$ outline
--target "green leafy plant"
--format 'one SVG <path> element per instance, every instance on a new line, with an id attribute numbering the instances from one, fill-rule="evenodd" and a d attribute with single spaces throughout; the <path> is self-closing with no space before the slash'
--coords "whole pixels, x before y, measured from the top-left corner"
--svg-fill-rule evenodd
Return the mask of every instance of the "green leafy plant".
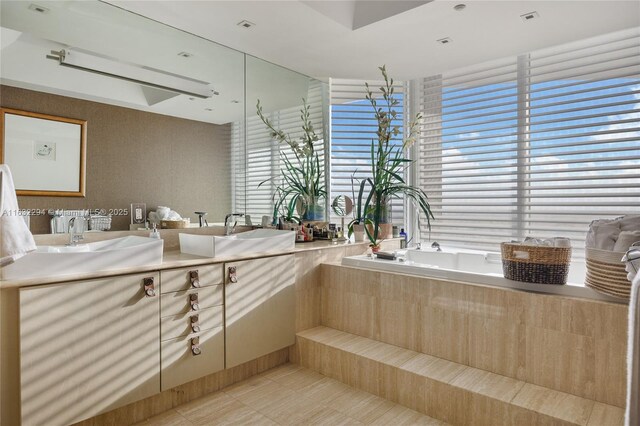
<path id="1" fill-rule="evenodd" d="M 409 124 L 407 135 L 400 146 L 391 142 L 401 134 L 400 126 L 394 125 L 394 120 L 398 119 L 398 113 L 395 108 L 399 102 L 394 96 L 393 78 L 389 78 L 384 65 L 380 69 L 385 82 L 379 89 L 383 99 L 376 98 L 366 82 L 366 97 L 374 111 L 377 122 L 377 140 L 373 139 L 371 143 L 371 153 L 372 175 L 367 181 L 371 189 L 364 203 L 364 212 L 371 212 L 371 226 L 364 227 L 371 246 L 375 248 L 379 247 L 379 241 L 380 225 L 390 200 L 404 196 L 416 204 L 426 217 L 429 230 L 431 226 L 432 214 L 426 193 L 422 190 L 406 183 L 404 179 L 404 172 L 413 161 L 404 157 L 405 151 L 413 145 L 417 139 L 419 130 L 419 123 L 422 117 L 419 113 Z"/>
<path id="2" fill-rule="evenodd" d="M 353 218 L 347 226 L 348 230 L 348 236 L 351 237 L 354 233 L 354 227 L 357 225 L 371 224 L 371 220 L 367 218 L 371 212 L 364 209 L 364 202 L 368 193 L 366 192 L 369 181 L 367 179 L 360 181 L 355 178 L 356 170 L 351 177 L 352 196 L 353 198 L 355 208 L 353 212 Z M 355 194 L 355 188 L 358 188 L 358 195 Z"/>
<path id="3" fill-rule="evenodd" d="M 264 115 L 262 106 L 259 99 L 256 106 L 257 114 L 270 131 L 270 136 L 277 141 L 289 145 L 293 158 L 280 151 L 280 157 L 284 166 L 281 170 L 282 181 L 276 188 L 273 195 L 274 207 L 273 211 L 274 223 L 280 215 L 287 221 L 301 221 L 295 214 L 297 203 L 302 202 L 307 208 L 307 213 L 316 206 L 317 201 L 327 196 L 324 181 L 324 173 L 314 144 L 321 139 L 315 132 L 310 116 L 310 108 L 303 97 L 303 106 L 300 111 L 301 115 L 303 135 L 295 139 L 281 130 L 275 128 L 272 122 Z M 258 187 L 273 179 L 271 178 L 260 183 Z"/>

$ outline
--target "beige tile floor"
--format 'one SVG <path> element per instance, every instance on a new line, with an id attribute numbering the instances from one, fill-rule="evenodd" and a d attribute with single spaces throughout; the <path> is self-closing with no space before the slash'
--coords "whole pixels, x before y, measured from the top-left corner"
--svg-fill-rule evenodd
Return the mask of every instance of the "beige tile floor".
<path id="1" fill-rule="evenodd" d="M 178 407 L 148 420 L 139 425 L 170 426 L 209 425 L 326 425 L 330 426 L 349 425 L 380 425 L 384 426 L 417 425 L 435 425 L 442 426 L 447 424 L 369 393 L 358 390 L 340 382 L 294 364 L 286 364 L 237 384 Z"/>

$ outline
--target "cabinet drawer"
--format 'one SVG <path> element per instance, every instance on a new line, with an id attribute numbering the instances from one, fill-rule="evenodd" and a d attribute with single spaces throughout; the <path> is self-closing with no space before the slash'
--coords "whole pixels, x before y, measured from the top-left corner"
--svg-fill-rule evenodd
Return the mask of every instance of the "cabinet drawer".
<path id="1" fill-rule="evenodd" d="M 161 342 L 161 387 L 163 391 L 224 369 L 224 327 L 218 327 L 200 333 L 196 336 L 182 337 Z M 198 346 L 201 354 L 195 356 L 192 351 L 193 337 L 199 338 Z"/>
<path id="2" fill-rule="evenodd" d="M 195 312 L 205 308 L 221 305 L 223 304 L 223 285 L 215 285 L 191 290 L 168 293 L 161 294 L 161 315 L 162 317 L 180 314 L 192 311 Z M 198 299 L 193 301 L 192 305 L 192 299 Z"/>
<path id="3" fill-rule="evenodd" d="M 163 317 L 161 321 L 161 340 L 166 340 L 195 333 L 198 333 L 197 329 L 194 330 L 194 325 L 200 328 L 198 330 L 206 330 L 223 326 L 223 305 L 204 309 L 197 311 L 191 311 L 171 316 Z"/>
<path id="4" fill-rule="evenodd" d="M 185 268 L 161 271 L 161 292 L 164 293 L 187 290 L 193 288 L 222 284 L 223 280 L 223 264 L 216 265 L 196 266 L 189 268 Z M 197 280 L 198 284 L 194 285 L 192 280 Z M 194 273 L 193 279 L 191 274 Z"/>

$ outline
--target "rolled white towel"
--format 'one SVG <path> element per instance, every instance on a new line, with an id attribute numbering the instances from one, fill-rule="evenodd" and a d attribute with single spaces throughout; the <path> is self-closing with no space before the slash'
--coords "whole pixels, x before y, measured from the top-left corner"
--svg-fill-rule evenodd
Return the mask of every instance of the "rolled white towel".
<path id="1" fill-rule="evenodd" d="M 586 244 L 586 248 L 593 248 L 612 251 L 614 247 L 620 231 L 619 223 L 615 222 L 608 223 L 602 223 L 592 224 L 587 235 Z"/>
<path id="2" fill-rule="evenodd" d="M 154 211 L 150 211 L 148 214 L 148 219 L 151 225 L 152 224 L 159 224 L 160 220 L 158 217 L 157 213 Z"/>
<path id="3" fill-rule="evenodd" d="M 570 248 L 571 246 L 571 241 L 569 238 L 563 237 L 556 237 L 554 238 L 553 239 L 553 246 L 556 247 Z"/>
<path id="4" fill-rule="evenodd" d="M 171 210 L 166 218 L 166 220 L 170 220 L 174 221 L 181 220 L 182 218 L 176 211 L 172 210 Z"/>
<path id="5" fill-rule="evenodd" d="M 621 231 L 640 231 L 640 215 L 628 215 L 616 220 L 620 226 Z"/>
<path id="6" fill-rule="evenodd" d="M 640 230 L 635 231 L 624 231 L 620 232 L 614 246 L 613 251 L 620 252 L 625 252 L 636 242 L 640 241 Z"/>
<path id="7" fill-rule="evenodd" d="M 625 263 L 625 268 L 628 273 L 627 279 L 632 282 L 640 270 L 640 247 L 636 249 L 630 249 L 623 257 L 621 261 Z"/>
<path id="8" fill-rule="evenodd" d="M 159 220 L 166 220 L 171 211 L 172 210 L 168 207 L 164 206 L 158 206 L 156 209 L 156 213 Z"/>

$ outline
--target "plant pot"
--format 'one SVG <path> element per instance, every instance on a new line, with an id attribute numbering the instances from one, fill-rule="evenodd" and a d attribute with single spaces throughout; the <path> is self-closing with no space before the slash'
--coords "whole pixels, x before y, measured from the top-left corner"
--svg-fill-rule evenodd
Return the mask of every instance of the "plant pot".
<path id="1" fill-rule="evenodd" d="M 370 245 L 371 250 L 374 254 L 379 252 L 380 250 L 380 246 L 378 245 Z"/>
<path id="2" fill-rule="evenodd" d="M 352 224 L 354 239 L 355 242 L 361 242 L 365 240 L 365 238 L 364 225 L 358 224 L 354 224 L 353 226 Z"/>
<path id="3" fill-rule="evenodd" d="M 304 206 L 305 210 L 301 217 L 302 221 L 323 221 L 325 217 L 325 207 L 322 199 L 313 198 L 309 200 L 304 200 Z"/>
<path id="4" fill-rule="evenodd" d="M 379 231 L 378 235 L 379 239 L 385 239 L 392 238 L 393 225 L 390 223 L 380 223 L 379 226 Z"/>
<path id="5" fill-rule="evenodd" d="M 380 223 L 378 227 L 378 240 L 387 239 L 392 237 L 392 231 L 393 225 L 390 223 Z M 369 233 L 373 235 L 373 224 L 366 224 L 367 228 L 369 231 Z"/>

